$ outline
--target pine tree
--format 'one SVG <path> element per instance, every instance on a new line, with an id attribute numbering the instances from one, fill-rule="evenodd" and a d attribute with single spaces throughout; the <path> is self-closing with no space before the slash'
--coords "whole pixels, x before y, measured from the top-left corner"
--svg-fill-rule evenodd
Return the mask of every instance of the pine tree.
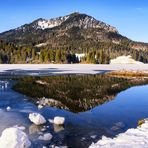
<path id="1" fill-rule="evenodd" d="M 44 52 L 44 62 L 47 63 L 50 61 L 49 54 L 48 52 Z"/>
<path id="2" fill-rule="evenodd" d="M 40 53 L 40 63 L 43 63 L 44 61 L 44 54 L 42 50 Z"/>
<path id="3" fill-rule="evenodd" d="M 35 50 L 33 47 L 32 51 L 32 55 L 31 53 L 32 60 L 35 60 L 35 55 L 36 57 Z"/>
<path id="4" fill-rule="evenodd" d="M 103 51 L 104 50 L 100 49 L 100 54 L 99 63 L 102 64 L 103 64 L 103 57 L 104 59 L 103 55 Z"/>
<path id="5" fill-rule="evenodd" d="M 55 60 L 57 63 L 61 62 L 62 55 L 61 54 L 61 50 L 56 50 Z"/>

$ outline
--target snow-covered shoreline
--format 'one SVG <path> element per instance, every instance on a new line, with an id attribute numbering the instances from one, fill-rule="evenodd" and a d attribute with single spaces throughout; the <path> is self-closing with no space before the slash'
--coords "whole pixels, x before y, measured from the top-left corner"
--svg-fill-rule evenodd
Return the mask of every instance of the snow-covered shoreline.
<path id="1" fill-rule="evenodd" d="M 41 72 L 48 74 L 67 74 L 65 73 L 72 74 L 78 73 L 89 74 L 96 74 L 107 71 L 128 70 L 132 70 L 136 71 L 137 70 L 144 71 L 148 71 L 148 64 L 107 64 L 109 65 L 101 64 L 103 65 L 99 64 L 0 64 L 0 73 L 6 72 L 15 73 L 21 72 L 22 73 L 26 73 L 32 75 L 37 75 Z"/>
<path id="2" fill-rule="evenodd" d="M 100 140 L 96 143 L 94 145 L 94 143 L 88 148 L 147 148 L 148 146 L 148 119 L 145 119 L 145 123 L 140 126 L 136 127 L 138 128 L 132 129 L 134 128 L 129 129 L 124 133 L 122 133 L 118 135 L 116 136 L 118 137 L 116 137 L 112 139 L 113 138 L 108 138 L 104 136 L 103 136 L 101 140 Z"/>

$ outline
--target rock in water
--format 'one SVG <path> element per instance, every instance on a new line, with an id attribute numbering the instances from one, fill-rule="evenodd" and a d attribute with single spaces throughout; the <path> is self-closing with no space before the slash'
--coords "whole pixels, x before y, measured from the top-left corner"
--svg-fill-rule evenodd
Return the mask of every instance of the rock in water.
<path id="1" fill-rule="evenodd" d="M 21 130 L 18 128 L 14 127 L 12 128 L 8 128 L 3 131 L 1 136 L 0 139 L 0 147 L 3 148 L 27 148 L 31 147 L 31 143 L 28 138 L 26 134 Z"/>
<path id="2" fill-rule="evenodd" d="M 12 110 L 11 109 L 11 107 L 9 106 L 5 109 L 8 111 Z"/>
<path id="3" fill-rule="evenodd" d="M 43 108 L 43 106 L 39 104 L 38 106 L 38 110 L 39 109 Z"/>
<path id="4" fill-rule="evenodd" d="M 39 140 L 40 140 L 50 141 L 51 140 L 53 136 L 49 133 L 44 134 L 43 136 L 39 136 Z"/>
<path id="5" fill-rule="evenodd" d="M 46 120 L 41 114 L 37 113 L 32 113 L 28 115 L 30 116 L 29 117 L 30 121 L 37 125 L 41 125 L 47 122 L 46 121 Z"/>
<path id="6" fill-rule="evenodd" d="M 65 121 L 65 118 L 63 117 L 57 117 L 59 116 L 55 117 L 53 123 L 59 125 L 63 125 Z"/>

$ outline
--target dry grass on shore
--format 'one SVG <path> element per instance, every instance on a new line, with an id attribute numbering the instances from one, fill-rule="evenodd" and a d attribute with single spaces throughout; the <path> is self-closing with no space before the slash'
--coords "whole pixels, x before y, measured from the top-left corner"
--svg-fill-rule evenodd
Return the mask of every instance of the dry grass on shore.
<path id="1" fill-rule="evenodd" d="M 109 76 L 114 76 L 127 77 L 148 77 L 148 71 L 142 71 L 136 70 L 138 71 L 134 71 L 128 70 L 130 71 L 125 70 L 122 70 L 118 71 L 112 71 L 105 74 Z"/>

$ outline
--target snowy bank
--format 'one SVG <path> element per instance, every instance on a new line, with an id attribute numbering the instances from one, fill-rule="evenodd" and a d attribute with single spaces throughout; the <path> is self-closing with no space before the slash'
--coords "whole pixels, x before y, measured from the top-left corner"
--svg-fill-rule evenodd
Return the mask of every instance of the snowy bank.
<path id="1" fill-rule="evenodd" d="M 144 64 L 144 63 L 137 61 L 136 61 L 133 59 L 132 58 L 130 55 L 128 56 L 120 56 L 115 59 L 112 59 L 110 62 L 110 64 Z"/>
<path id="2" fill-rule="evenodd" d="M 118 135 L 116 136 L 118 137 L 116 137 L 112 139 L 113 138 L 108 138 L 104 136 L 103 136 L 101 140 L 100 140 L 96 143 L 94 145 L 94 143 L 88 148 L 147 148 L 148 146 L 148 119 L 146 119 L 144 124 L 143 124 L 135 129 L 132 129 L 134 128 L 128 130 L 124 133 L 122 133 Z"/>
<path id="3" fill-rule="evenodd" d="M 31 145 L 31 143 L 28 138 L 26 134 L 21 130 L 18 128 L 14 127 L 12 128 L 8 128 L 3 131 L 1 136 L 0 139 L 0 147 L 3 148 L 29 148 Z"/>
<path id="4" fill-rule="evenodd" d="M 30 121 L 37 125 L 41 125 L 47 122 L 46 121 L 46 120 L 41 114 L 37 113 L 32 113 L 28 115 L 30 116 L 29 117 Z"/>
<path id="5" fill-rule="evenodd" d="M 59 74 L 73 74 L 77 73 L 88 74 L 96 74 L 100 73 L 104 71 L 124 70 L 148 70 L 148 64 L 105 64 L 107 65 L 103 64 L 0 64 L 0 73 L 4 72 L 6 73 L 15 74 L 32 75 L 42 75 Z"/>

